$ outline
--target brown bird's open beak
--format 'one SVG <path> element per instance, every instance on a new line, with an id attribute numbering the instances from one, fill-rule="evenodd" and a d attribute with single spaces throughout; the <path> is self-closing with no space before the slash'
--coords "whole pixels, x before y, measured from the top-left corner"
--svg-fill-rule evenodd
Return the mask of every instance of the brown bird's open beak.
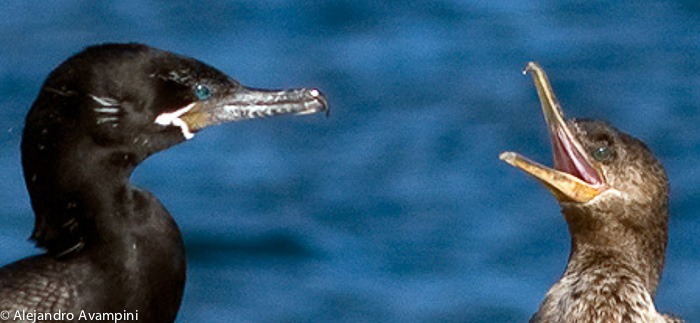
<path id="1" fill-rule="evenodd" d="M 559 201 L 571 201 L 585 203 L 602 193 L 606 188 L 605 178 L 601 170 L 595 163 L 591 162 L 590 158 L 579 141 L 575 138 L 563 117 L 563 113 L 552 89 L 544 70 L 536 63 L 530 62 L 523 73 L 531 72 L 536 86 L 549 132 L 553 148 L 554 168 L 547 167 L 526 158 L 514 152 L 505 152 L 500 155 L 500 159 L 532 175 L 545 185 Z"/>

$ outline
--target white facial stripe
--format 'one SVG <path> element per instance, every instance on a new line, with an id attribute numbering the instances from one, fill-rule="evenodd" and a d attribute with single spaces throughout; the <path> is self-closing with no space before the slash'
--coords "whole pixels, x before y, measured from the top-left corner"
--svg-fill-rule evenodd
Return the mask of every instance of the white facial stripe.
<path id="1" fill-rule="evenodd" d="M 172 121 L 173 126 L 174 125 L 180 127 L 181 130 L 184 137 L 188 140 L 194 137 L 194 134 L 190 132 L 188 125 L 181 119 L 177 118 Z"/>
<path id="2" fill-rule="evenodd" d="M 99 124 L 111 122 L 117 121 L 119 119 L 116 117 L 105 117 L 101 118 L 97 118 L 96 122 Z"/>
<path id="3" fill-rule="evenodd" d="M 179 117 L 193 108 L 194 108 L 195 104 L 194 102 L 182 108 L 172 112 L 168 112 L 158 115 L 154 122 L 157 124 L 165 126 L 169 125 L 173 125 L 179 127 L 185 139 L 190 139 L 194 137 L 194 134 L 190 132 L 188 125 Z"/>
<path id="4" fill-rule="evenodd" d="M 99 97 L 92 95 L 90 95 L 91 98 L 103 106 L 113 107 L 118 106 L 120 105 L 118 101 L 114 99 L 106 97 Z"/>
<path id="5" fill-rule="evenodd" d="M 111 114 L 115 114 L 119 112 L 119 108 L 104 107 L 102 108 L 95 108 L 94 111 L 101 113 Z"/>
<path id="6" fill-rule="evenodd" d="M 173 120 L 178 119 L 182 115 L 192 109 L 195 105 L 194 101 L 193 103 L 190 104 L 182 108 L 172 112 L 168 112 L 160 114 L 155 120 L 155 123 L 163 125 L 166 125 L 173 124 Z"/>

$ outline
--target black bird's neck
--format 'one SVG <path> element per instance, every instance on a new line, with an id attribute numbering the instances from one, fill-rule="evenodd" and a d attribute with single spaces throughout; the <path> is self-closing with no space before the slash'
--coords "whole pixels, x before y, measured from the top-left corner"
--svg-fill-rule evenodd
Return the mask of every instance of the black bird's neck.
<path id="1" fill-rule="evenodd" d="M 53 147 L 30 141 L 31 137 L 23 138 L 23 162 L 25 177 L 36 219 L 36 223 L 32 238 L 53 257 L 87 265 L 82 270 L 95 271 L 93 288 L 111 291 L 109 300 L 104 301 L 116 312 L 126 310 L 131 312 L 138 311 L 141 318 L 147 321 L 172 321 L 178 309 L 184 288 L 186 267 L 184 246 L 180 232 L 174 220 L 155 196 L 130 184 L 129 178 L 134 168 L 143 158 L 135 154 L 122 151 L 118 146 L 108 148 L 98 145 L 86 136 L 70 138 L 71 145 L 60 145 L 62 140 L 46 141 L 57 145 Z M 86 299 L 104 296 L 93 290 L 83 290 Z M 60 146 L 66 149 L 51 149 Z"/>
<path id="2" fill-rule="evenodd" d="M 22 144 L 24 173 L 36 219 L 35 228 L 32 237 L 40 247 L 46 248 L 51 254 L 61 254 L 120 227 L 120 225 L 111 223 L 121 217 L 129 217 L 131 212 L 120 208 L 125 201 L 119 199 L 128 199 L 128 192 L 131 188 L 129 177 L 137 161 L 134 155 L 100 147 L 87 136 L 73 136 L 69 137 L 56 137 L 49 140 L 33 140 L 25 137 Z"/>

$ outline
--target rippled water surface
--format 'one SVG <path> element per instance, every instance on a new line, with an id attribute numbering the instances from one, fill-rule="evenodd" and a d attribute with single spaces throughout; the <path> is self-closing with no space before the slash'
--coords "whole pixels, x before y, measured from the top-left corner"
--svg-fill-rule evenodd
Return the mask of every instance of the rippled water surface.
<path id="1" fill-rule="evenodd" d="M 569 249 L 568 231 L 554 199 L 539 184 L 496 158 L 503 150 L 516 150 L 539 161 L 550 163 L 551 153 L 534 86 L 520 71 L 530 59 L 540 62 L 548 71 L 568 116 L 604 119 L 645 141 L 666 165 L 672 184 L 670 238 L 665 271 L 656 300 L 659 310 L 678 314 L 691 322 L 700 321 L 700 234 L 700 6 L 693 1 L 586 2 L 578 5 L 567 1 L 255 1 L 123 1 L 112 3 L 81 1 L 3 1 L 0 5 L 0 233 L 0 263 L 4 264 L 38 252 L 27 240 L 34 222 L 20 171 L 19 144 L 24 117 L 46 75 L 61 61 L 91 43 L 137 41 L 194 57 L 215 66 L 248 86 L 263 88 L 318 87 L 326 93 L 332 105 L 331 116 L 283 117 L 225 125 L 203 131 L 190 141 L 152 157 L 137 170 L 132 180 L 155 193 L 175 216 L 185 237 L 189 262 L 188 281 L 178 322 L 288 321 L 525 322 L 564 269 Z"/>

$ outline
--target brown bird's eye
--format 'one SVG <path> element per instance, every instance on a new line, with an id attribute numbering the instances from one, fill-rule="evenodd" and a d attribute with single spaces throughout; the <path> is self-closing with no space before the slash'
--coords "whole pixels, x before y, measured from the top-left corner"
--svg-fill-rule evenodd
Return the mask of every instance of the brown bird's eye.
<path id="1" fill-rule="evenodd" d="M 592 154 L 595 160 L 602 162 L 609 160 L 612 156 L 612 152 L 609 148 L 602 146 L 595 149 Z"/>

